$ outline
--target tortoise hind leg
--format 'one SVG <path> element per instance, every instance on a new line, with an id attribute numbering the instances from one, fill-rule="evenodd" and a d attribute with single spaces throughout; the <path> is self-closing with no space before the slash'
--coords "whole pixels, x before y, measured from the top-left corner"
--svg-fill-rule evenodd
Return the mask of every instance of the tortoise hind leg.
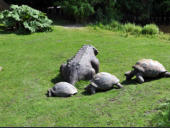
<path id="1" fill-rule="evenodd" d="M 137 80 L 140 84 L 144 83 L 144 79 L 142 75 L 139 73 L 137 73 L 136 76 Z"/>
<path id="2" fill-rule="evenodd" d="M 170 72 L 165 72 L 164 76 L 166 77 L 170 77 Z"/>
<path id="3" fill-rule="evenodd" d="M 132 70 L 133 71 L 129 71 L 125 73 L 126 79 L 126 80 L 130 80 L 135 74 L 136 73 Z"/>
<path id="4" fill-rule="evenodd" d="M 96 92 L 96 91 L 95 87 L 91 86 L 89 92 L 90 90 L 90 94 L 95 94 Z"/>

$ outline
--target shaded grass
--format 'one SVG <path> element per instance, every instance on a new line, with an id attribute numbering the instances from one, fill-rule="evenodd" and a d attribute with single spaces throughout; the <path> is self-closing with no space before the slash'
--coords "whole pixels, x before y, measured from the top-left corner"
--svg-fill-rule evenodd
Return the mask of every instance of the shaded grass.
<path id="1" fill-rule="evenodd" d="M 105 92 L 101 92 L 91 96 L 87 95 L 84 95 L 84 87 L 90 82 L 86 81 L 81 81 L 76 84 L 79 93 L 71 98 L 47 98 L 45 94 L 48 88 L 52 87 L 54 84 L 62 79 L 58 77 L 60 65 L 76 53 L 79 48 L 84 44 L 93 44 L 99 51 L 98 57 L 100 61 L 100 71 L 110 72 L 118 77 L 122 83 L 125 79 L 124 72 L 131 70 L 131 66 L 138 60 L 144 58 L 150 58 L 155 59 L 163 63 L 167 70 L 170 70 L 170 42 L 158 39 L 158 38 L 135 37 L 131 36 L 126 37 L 122 36 L 118 33 L 102 30 L 95 31 L 89 28 L 79 29 L 65 29 L 59 26 L 54 26 L 54 31 L 50 33 L 37 33 L 30 35 L 2 34 L 0 36 L 0 66 L 2 66 L 4 70 L 0 74 L 0 122 L 1 126 L 97 126 L 152 126 L 150 122 L 155 116 L 156 112 L 155 107 L 162 102 L 160 100 L 170 96 L 169 92 L 170 90 L 170 79 L 164 78 L 148 82 L 141 85 L 138 84 L 134 81 L 130 83 L 126 83 L 124 89 L 115 89 Z"/>
<path id="2" fill-rule="evenodd" d="M 169 98 L 165 98 L 161 100 L 163 100 L 163 103 L 158 105 L 158 107 L 156 109 L 158 114 L 152 119 L 151 123 L 153 126 L 166 127 L 170 127 L 170 100 L 167 99 Z"/>

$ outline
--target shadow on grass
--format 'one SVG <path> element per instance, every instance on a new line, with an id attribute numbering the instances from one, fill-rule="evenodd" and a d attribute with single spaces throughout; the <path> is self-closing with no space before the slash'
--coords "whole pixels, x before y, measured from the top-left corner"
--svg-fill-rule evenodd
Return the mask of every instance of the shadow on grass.
<path id="1" fill-rule="evenodd" d="M 24 32 L 16 31 L 1 29 L 0 27 L 0 34 L 10 34 L 23 35 L 30 35 L 32 33 L 28 32 Z"/>
<path id="2" fill-rule="evenodd" d="M 141 84 L 137 82 L 137 79 L 130 79 L 132 80 L 127 80 L 129 81 L 125 80 L 122 82 L 120 83 L 123 85 L 134 85 Z M 144 78 L 145 82 L 144 83 L 153 81 L 161 79 L 163 77 L 159 77 L 157 78 Z"/>
<path id="3" fill-rule="evenodd" d="M 60 74 L 58 75 L 52 79 L 51 80 L 52 83 L 55 84 L 59 82 L 64 81 L 64 80 L 61 76 Z"/>
<path id="4" fill-rule="evenodd" d="M 0 25 L 0 34 L 10 34 L 23 35 L 31 35 L 32 33 L 28 31 L 24 30 L 20 30 L 14 31 L 16 30 L 7 29 L 3 26 Z M 53 30 L 45 31 L 46 32 L 50 32 L 54 30 L 52 29 Z M 38 33 L 42 33 L 40 30 L 39 32 L 35 32 Z"/>
<path id="5" fill-rule="evenodd" d="M 109 91 L 113 89 L 120 89 L 116 87 L 113 87 L 113 88 L 106 90 L 96 90 L 96 93 L 103 93 Z M 84 91 L 80 94 L 87 96 L 93 95 L 95 94 L 91 94 L 85 90 L 86 91 Z"/>
<path id="6" fill-rule="evenodd" d="M 130 79 L 132 80 L 127 80 L 129 81 L 125 80 L 122 82 L 120 83 L 123 85 L 137 85 L 138 84 L 136 80 L 134 79 Z"/>
<path id="7" fill-rule="evenodd" d="M 59 73 L 57 76 L 51 79 L 51 81 L 54 85 L 55 84 L 59 82 L 64 81 L 61 77 L 61 75 Z M 46 97 L 52 97 L 54 96 L 49 96 L 48 93 L 48 89 L 47 92 L 45 94 Z"/>

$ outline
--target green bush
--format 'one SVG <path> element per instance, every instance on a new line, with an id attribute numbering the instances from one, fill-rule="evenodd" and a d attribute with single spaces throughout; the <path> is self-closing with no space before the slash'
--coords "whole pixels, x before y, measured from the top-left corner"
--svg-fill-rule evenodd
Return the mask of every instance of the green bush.
<path id="1" fill-rule="evenodd" d="M 113 20 L 113 21 L 107 24 L 103 24 L 100 22 L 95 25 L 95 27 L 100 27 L 98 28 L 114 31 L 121 31 L 127 34 L 137 35 L 144 34 L 144 35 L 148 34 L 150 35 L 159 34 L 159 28 L 154 24 L 148 24 L 143 27 L 139 25 L 137 25 L 130 23 L 122 24 L 117 21 Z"/>
<path id="2" fill-rule="evenodd" d="M 142 27 L 138 25 L 136 25 L 134 29 L 134 33 L 137 34 L 141 34 L 142 30 Z"/>
<path id="3" fill-rule="evenodd" d="M 117 21 L 113 20 L 115 21 L 113 21 L 110 23 L 110 27 L 114 30 L 122 30 L 123 28 L 122 24 L 121 24 Z"/>
<path id="4" fill-rule="evenodd" d="M 87 0 L 66 0 L 62 1 L 58 1 L 54 3 L 58 6 L 61 6 L 61 9 L 66 17 L 74 20 L 77 22 L 82 22 L 86 21 L 89 17 L 90 16 L 93 14 L 94 14 L 94 9 L 91 5 Z"/>
<path id="5" fill-rule="evenodd" d="M 140 34 L 142 30 L 142 27 L 141 26 L 129 23 L 128 23 L 124 25 L 124 30 L 129 33 L 134 34 Z"/>
<path id="6" fill-rule="evenodd" d="M 9 10 L 5 10 L 0 13 L 0 19 L 1 21 L 7 29 L 9 29 L 17 31 L 28 31 L 32 33 L 33 32 L 43 31 L 47 31 L 51 30 L 50 24 L 51 26 L 52 22 L 52 21 L 48 19 L 48 18 L 45 14 L 26 5 L 19 6 L 17 5 L 11 5 L 10 9 Z"/>
<path id="7" fill-rule="evenodd" d="M 149 25 L 145 25 L 142 30 L 142 34 L 148 34 L 152 35 L 157 34 L 159 33 L 159 29 L 157 25 L 153 24 L 147 24 Z"/>
<path id="8" fill-rule="evenodd" d="M 101 22 L 105 21 L 106 22 L 111 20 L 112 19 L 119 19 L 120 15 L 117 14 L 117 9 L 116 11 L 115 4 L 116 4 L 115 0 L 111 0 L 107 1 L 103 0 L 57 0 L 59 1 L 55 1 L 54 4 L 61 7 L 61 10 L 66 18 L 73 20 L 77 22 L 85 22 L 91 20 L 96 21 L 96 20 Z"/>

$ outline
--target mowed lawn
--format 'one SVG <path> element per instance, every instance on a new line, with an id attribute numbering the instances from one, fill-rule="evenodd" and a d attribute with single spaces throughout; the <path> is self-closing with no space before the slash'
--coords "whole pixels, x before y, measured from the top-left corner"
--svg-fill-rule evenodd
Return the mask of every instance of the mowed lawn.
<path id="1" fill-rule="evenodd" d="M 125 82 L 124 72 L 131 70 L 136 61 L 143 58 L 150 58 L 160 61 L 170 72 L 170 42 L 155 37 L 131 36 L 126 37 L 119 33 L 101 30 L 96 31 L 90 28 L 81 28 L 79 29 L 65 28 L 61 26 L 54 26 L 54 31 L 46 33 L 37 33 L 30 35 L 5 34 L 1 31 L 0 38 L 0 66 L 2 66 L 4 70 L 0 72 L 0 126 L 65 126 L 137 126 L 158 126 L 153 120 L 158 113 L 157 107 L 167 99 L 170 97 L 170 78 L 164 78 L 151 81 L 141 84 L 137 84 L 134 80 L 131 82 Z M 45 95 L 48 89 L 55 85 L 53 83 L 61 81 L 59 74 L 59 68 L 61 64 L 74 55 L 83 44 L 93 44 L 99 51 L 98 57 L 100 61 L 100 72 L 108 72 L 116 75 L 124 86 L 122 89 L 113 89 L 109 91 L 97 93 L 94 95 L 86 95 L 84 92 L 84 87 L 90 83 L 87 81 L 81 81 L 76 84 L 78 90 L 78 94 L 72 97 L 66 98 L 49 98 Z"/>

